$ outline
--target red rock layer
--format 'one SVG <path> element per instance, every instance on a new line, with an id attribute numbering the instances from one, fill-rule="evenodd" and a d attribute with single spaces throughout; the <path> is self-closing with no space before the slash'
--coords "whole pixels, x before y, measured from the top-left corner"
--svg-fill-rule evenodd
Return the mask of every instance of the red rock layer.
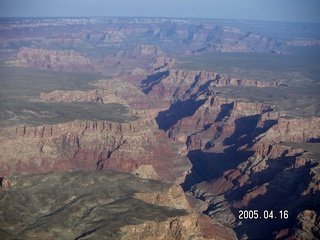
<path id="1" fill-rule="evenodd" d="M 84 121 L 74 121 L 69 123 L 47 126 L 30 127 L 24 126 L 7 128 L 3 130 L 3 134 L 0 139 L 0 158 L 3 160 L 0 168 L 0 176 L 6 176 L 15 172 L 36 172 L 59 171 L 95 169 L 112 169 L 120 171 L 133 171 L 142 165 L 151 165 L 155 170 L 160 179 L 176 182 L 182 182 L 186 174 L 191 167 L 189 162 L 186 157 L 181 157 L 166 138 L 166 134 L 158 130 L 155 121 L 151 119 L 140 119 L 137 121 L 126 123 L 118 123 L 103 121 L 96 122 Z"/>

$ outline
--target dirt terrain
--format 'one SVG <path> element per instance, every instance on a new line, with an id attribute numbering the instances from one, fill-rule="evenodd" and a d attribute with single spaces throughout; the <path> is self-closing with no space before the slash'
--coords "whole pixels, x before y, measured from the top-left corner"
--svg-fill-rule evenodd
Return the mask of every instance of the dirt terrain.
<path id="1" fill-rule="evenodd" d="M 0 179 L 0 236 L 5 239 L 252 239 L 318 239 L 320 235 L 320 104 L 319 29 L 314 25 L 298 27 L 299 37 L 295 36 L 295 29 L 283 33 L 286 37 L 278 38 L 273 34 L 263 34 L 263 23 L 249 22 L 181 19 L 111 18 L 73 18 L 41 19 L 0 19 L 0 26 Z M 262 26 L 261 30 L 254 33 L 253 26 Z M 301 38 L 301 29 L 305 29 L 305 38 Z M 284 29 L 284 25 L 273 26 Z"/>

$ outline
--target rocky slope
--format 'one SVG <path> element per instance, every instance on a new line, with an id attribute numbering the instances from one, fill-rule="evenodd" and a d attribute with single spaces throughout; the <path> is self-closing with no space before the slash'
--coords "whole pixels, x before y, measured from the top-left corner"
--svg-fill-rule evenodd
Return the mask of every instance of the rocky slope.
<path id="1" fill-rule="evenodd" d="M 130 174 L 120 173 L 109 171 L 92 171 L 78 172 L 53 173 L 26 175 L 17 175 L 11 176 L 10 180 L 15 183 L 14 187 L 0 189 L 0 209 L 0 239 L 127 239 L 182 239 L 203 239 L 198 223 L 197 215 L 192 212 L 181 188 L 175 186 L 171 184 L 138 178 Z"/>

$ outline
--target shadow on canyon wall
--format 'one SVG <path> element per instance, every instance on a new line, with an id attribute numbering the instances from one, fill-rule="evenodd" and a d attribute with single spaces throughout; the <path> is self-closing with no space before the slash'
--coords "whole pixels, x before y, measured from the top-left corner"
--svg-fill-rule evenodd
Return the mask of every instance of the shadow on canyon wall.
<path id="1" fill-rule="evenodd" d="M 169 109 L 164 111 L 160 112 L 156 118 L 156 120 L 159 126 L 159 128 L 165 131 L 169 130 L 171 126 L 175 125 L 178 121 L 186 117 L 191 116 L 193 115 L 200 106 L 202 106 L 205 101 L 206 100 L 200 100 L 196 101 L 195 99 L 189 99 L 185 101 L 180 101 L 180 100 L 175 103 L 171 104 Z"/>
<path id="2" fill-rule="evenodd" d="M 141 87 L 144 93 L 147 94 L 152 90 L 154 86 L 161 82 L 162 80 L 163 79 L 169 76 L 169 70 L 162 72 L 158 72 L 152 75 L 149 75 L 146 80 L 142 80 L 141 85 Z"/>
<path id="3" fill-rule="evenodd" d="M 234 102 L 230 103 L 224 104 L 221 104 L 220 112 L 218 113 L 217 117 L 214 122 L 221 122 L 222 120 L 230 115 L 230 111 L 232 110 L 234 106 Z"/>
<path id="4" fill-rule="evenodd" d="M 252 151 L 234 152 L 227 148 L 222 153 L 208 152 L 200 150 L 194 150 L 189 152 L 187 156 L 192 164 L 193 166 L 191 172 L 186 177 L 185 183 L 180 184 L 185 191 L 189 191 L 193 185 L 205 181 L 209 182 L 214 179 L 221 177 L 226 170 L 235 168 L 239 164 L 254 154 L 254 152 Z M 235 147 L 229 147 L 233 149 Z"/>
<path id="5" fill-rule="evenodd" d="M 190 190 L 191 186 L 202 181 L 209 181 L 221 177 L 226 170 L 236 168 L 241 163 L 253 155 L 254 151 L 248 149 L 254 144 L 253 140 L 259 135 L 265 132 L 273 126 L 277 122 L 273 120 L 264 121 L 263 127 L 256 127 L 261 115 L 253 115 L 255 116 L 243 117 L 235 120 L 235 130 L 233 134 L 223 142 L 223 146 L 229 146 L 219 153 L 212 152 L 208 143 L 206 145 L 207 150 L 190 150 L 187 156 L 192 164 L 193 166 L 191 173 L 187 175 L 186 179 L 182 186 L 185 191 Z M 237 150 L 241 147 L 247 145 L 247 147 L 243 150 Z"/>
<path id="6" fill-rule="evenodd" d="M 258 115 L 248 116 L 242 117 L 234 121 L 235 125 L 235 130 L 233 134 L 228 138 L 227 138 L 223 141 L 223 145 L 227 146 L 230 145 L 234 144 L 239 145 L 247 144 L 251 142 L 250 140 L 252 140 L 254 131 L 260 118 L 260 115 L 256 114 Z M 244 136 L 244 137 L 248 139 L 243 139 L 240 137 Z"/>

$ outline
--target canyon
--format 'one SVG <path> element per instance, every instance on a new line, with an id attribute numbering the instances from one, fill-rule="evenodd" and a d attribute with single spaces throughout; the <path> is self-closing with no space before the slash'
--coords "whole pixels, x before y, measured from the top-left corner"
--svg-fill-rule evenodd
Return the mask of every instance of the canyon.
<path id="1" fill-rule="evenodd" d="M 312 55 L 310 62 L 306 55 L 297 56 L 291 47 L 312 47 L 318 52 L 319 38 L 277 38 L 250 31 L 255 22 L 248 23 L 194 19 L 101 18 L 7 19 L 1 20 L 0 58 L 1 72 L 0 111 L 0 236 L 4 239 L 30 238 L 37 239 L 280 239 L 316 239 L 320 237 L 320 136 L 319 75 L 311 63 L 317 64 Z M 264 59 L 262 70 L 255 57 L 266 59 L 286 59 L 294 65 L 282 65 L 280 71 L 272 61 Z M 218 56 L 227 64 L 224 68 L 211 66 L 210 56 Z M 243 69 L 235 61 L 239 56 L 251 63 Z M 257 212 L 258 216 L 249 214 Z"/>

